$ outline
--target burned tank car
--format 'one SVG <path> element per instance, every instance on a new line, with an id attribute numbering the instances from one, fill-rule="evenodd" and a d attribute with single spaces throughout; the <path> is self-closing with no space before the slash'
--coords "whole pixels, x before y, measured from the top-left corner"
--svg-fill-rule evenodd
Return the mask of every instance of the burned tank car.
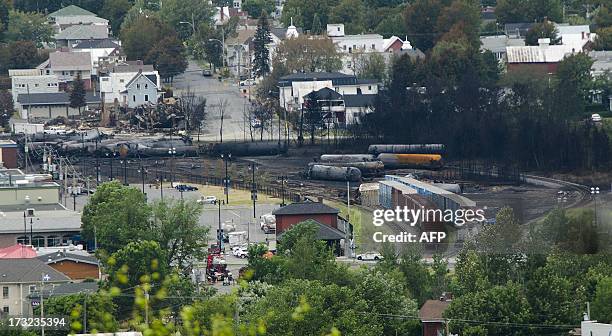
<path id="1" fill-rule="evenodd" d="M 339 167 L 353 167 L 359 169 L 361 172 L 362 176 L 381 176 L 384 172 L 384 164 L 380 161 L 375 161 L 350 162 L 329 162 L 321 163 L 313 162 L 309 163 L 309 167 L 315 165 L 321 165 Z"/>
<path id="2" fill-rule="evenodd" d="M 391 144 L 386 145 L 380 144 L 377 144 L 368 146 L 368 153 L 376 155 L 382 153 L 405 154 L 444 154 L 446 151 L 446 146 L 443 144 L 407 144 L 409 145 Z"/>
<path id="3" fill-rule="evenodd" d="M 374 155 L 368 154 L 341 154 L 337 155 L 333 154 L 325 154 L 320 156 L 320 161 L 323 162 L 360 162 L 375 161 L 376 159 Z"/>
<path id="4" fill-rule="evenodd" d="M 236 156 L 256 156 L 275 155 L 282 154 L 287 152 L 287 147 L 285 143 L 281 141 L 280 148 L 278 141 L 266 141 L 262 142 L 252 142 L 230 143 L 219 143 L 211 144 L 209 150 L 210 154 L 218 155 L 224 153 L 230 153 Z"/>
<path id="5" fill-rule="evenodd" d="M 308 177 L 311 179 L 325 180 L 336 181 L 346 181 L 357 182 L 361 180 L 361 172 L 359 169 L 352 167 L 339 167 L 315 164 L 308 167 Z"/>
<path id="6" fill-rule="evenodd" d="M 402 154 L 382 153 L 377 156 L 378 160 L 382 161 L 386 169 L 392 169 L 415 168 L 422 169 L 438 169 L 442 167 L 444 163 L 441 155 L 437 154 Z"/>

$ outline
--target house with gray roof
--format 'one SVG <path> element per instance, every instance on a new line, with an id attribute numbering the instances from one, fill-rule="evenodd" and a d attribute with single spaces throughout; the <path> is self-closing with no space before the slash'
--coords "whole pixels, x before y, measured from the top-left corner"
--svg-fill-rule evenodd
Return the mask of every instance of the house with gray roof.
<path id="1" fill-rule="evenodd" d="M 29 296 L 41 290 L 46 291 L 62 284 L 70 282 L 70 279 L 65 275 L 57 271 L 40 260 L 36 258 L 31 258 L 27 259 L 0 259 L 0 286 L 2 289 L 2 295 L 0 298 L 0 308 L 3 316 L 32 316 L 32 308 L 37 302 L 31 300 Z"/>
<path id="2" fill-rule="evenodd" d="M 85 85 L 86 90 L 92 90 L 91 73 L 91 56 L 89 52 L 61 51 L 56 51 L 49 54 L 49 59 L 38 66 L 37 69 L 41 70 L 44 74 L 51 75 L 56 75 L 60 84 L 60 90 L 67 91 L 69 84 L 75 80 L 80 75 Z"/>
<path id="3" fill-rule="evenodd" d="M 85 24 L 79 24 L 70 26 L 62 30 L 55 35 L 54 38 L 56 42 L 56 47 L 61 48 L 63 47 L 72 48 L 76 45 L 84 41 L 93 40 L 101 40 L 108 39 L 109 35 L 108 26 L 103 25 Z"/>
<path id="4" fill-rule="evenodd" d="M 19 94 L 16 102 L 17 108 L 25 119 L 32 121 L 47 121 L 58 117 L 75 118 L 82 116 L 85 111 L 97 109 L 101 105 L 102 101 L 100 93 L 86 92 L 85 99 L 85 106 L 78 108 L 70 107 L 70 93 L 62 91 L 51 93 L 31 93 Z"/>
<path id="5" fill-rule="evenodd" d="M 156 105 L 158 99 L 161 95 L 162 91 L 157 85 L 157 78 L 155 74 L 150 74 L 146 75 L 139 71 L 125 86 L 125 90 L 121 91 L 123 104 L 127 105 L 127 107 L 132 108 L 145 105 Z"/>
<path id="6" fill-rule="evenodd" d="M 143 64 L 143 61 L 125 61 L 127 62 L 110 63 L 103 65 L 98 69 L 100 81 L 99 85 L 103 101 L 110 104 L 116 103 L 126 107 L 133 107 L 148 103 L 156 104 L 159 96 L 161 87 L 161 80 L 159 74 L 151 64 Z"/>
<path id="7" fill-rule="evenodd" d="M 48 15 L 47 18 L 49 23 L 54 29 L 56 33 L 60 33 L 64 30 L 76 25 L 89 25 L 104 26 L 108 32 L 109 22 L 107 19 L 98 17 L 96 14 L 74 5 L 71 5 L 60 9 Z"/>

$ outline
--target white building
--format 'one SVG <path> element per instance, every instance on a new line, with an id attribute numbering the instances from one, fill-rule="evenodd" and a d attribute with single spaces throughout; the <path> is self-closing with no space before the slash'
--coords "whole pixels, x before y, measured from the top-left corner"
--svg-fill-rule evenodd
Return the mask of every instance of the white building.
<path id="1" fill-rule="evenodd" d="M 281 107 L 285 108 L 288 112 L 298 111 L 303 107 L 304 101 L 304 97 L 315 91 L 319 91 L 325 88 L 332 90 L 339 95 L 333 98 L 336 101 L 342 100 L 342 104 L 333 107 L 337 109 L 342 107 L 342 111 L 338 110 L 333 112 L 338 112 L 338 120 L 344 124 L 351 124 L 359 121 L 360 115 L 371 112 L 371 107 L 375 98 L 378 93 L 378 83 L 374 80 L 366 80 L 358 79 L 354 76 L 336 72 L 318 72 L 314 73 L 297 73 L 281 77 L 278 84 L 279 90 L 279 102 Z"/>
<path id="2" fill-rule="evenodd" d="M 107 59 L 116 52 L 121 50 L 121 46 L 113 40 L 109 39 L 104 39 L 102 40 L 89 40 L 81 42 L 74 46 L 73 51 L 78 52 L 89 52 L 91 57 L 91 72 L 93 76 L 97 75 L 97 69 L 101 60 Z"/>
<path id="3" fill-rule="evenodd" d="M 558 35 L 561 39 L 561 44 L 568 46 L 572 51 L 572 49 L 576 52 L 582 51 L 588 42 L 594 42 L 596 35 L 595 33 L 591 33 L 589 25 L 578 25 L 572 26 L 565 24 L 554 24 L 558 31 Z"/>
<path id="4" fill-rule="evenodd" d="M 133 108 L 144 105 L 151 104 L 155 105 L 161 92 L 158 87 L 156 75 L 145 75 L 140 72 L 125 85 L 126 89 L 120 93 L 122 93 L 122 98 L 121 103 L 128 106 L 129 108 Z"/>
<path id="5" fill-rule="evenodd" d="M 49 93 L 59 92 L 59 81 L 57 75 L 43 75 L 40 69 L 9 69 L 9 75 L 11 79 L 11 91 L 14 103 L 17 110 L 21 110 L 21 106 L 17 106 L 18 102 L 17 98 L 20 94 Z"/>
<path id="6" fill-rule="evenodd" d="M 608 336 L 612 335 L 612 324 L 597 323 L 597 321 L 581 321 L 581 336 Z"/>
<path id="7" fill-rule="evenodd" d="M 95 25 L 108 27 L 109 20 L 98 17 L 96 14 L 74 5 L 71 5 L 60 9 L 52 13 L 47 16 L 49 22 L 54 28 L 57 33 L 61 32 L 68 27 L 75 25 Z"/>
<path id="8" fill-rule="evenodd" d="M 45 74 L 50 75 L 56 75 L 60 84 L 60 88 L 64 90 L 68 89 L 68 85 L 80 75 L 85 85 L 86 90 L 92 90 L 91 75 L 91 57 L 89 52 L 56 51 L 49 54 L 49 59 L 36 68 L 39 69 Z"/>
<path id="9" fill-rule="evenodd" d="M 108 67 L 105 74 L 100 74 L 100 90 L 104 103 L 109 104 L 115 103 L 128 106 L 127 85 L 138 76 L 143 75 L 148 78 L 151 82 L 155 84 L 157 90 L 161 88 L 161 80 L 158 71 L 154 70 L 153 65 L 145 65 L 140 61 L 129 61 L 118 63 Z M 148 91 L 146 94 L 144 89 L 138 99 L 140 101 L 144 101 L 144 94 L 149 95 L 148 99 L 153 103 L 157 102 L 157 95 L 154 99 Z M 134 103 L 133 99 L 130 100 Z"/>

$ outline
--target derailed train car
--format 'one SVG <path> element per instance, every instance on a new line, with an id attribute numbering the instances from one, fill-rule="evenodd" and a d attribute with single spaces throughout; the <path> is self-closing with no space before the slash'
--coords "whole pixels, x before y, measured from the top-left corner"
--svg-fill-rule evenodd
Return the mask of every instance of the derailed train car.
<path id="1" fill-rule="evenodd" d="M 368 146 L 368 153 L 375 155 L 384 153 L 403 154 L 446 154 L 446 146 L 443 144 L 410 144 L 406 145 L 392 144 L 376 144 Z"/>
<path id="2" fill-rule="evenodd" d="M 361 162 L 331 162 L 321 163 L 313 162 L 309 163 L 309 167 L 316 165 L 321 165 L 339 167 L 353 167 L 359 169 L 363 177 L 364 176 L 380 176 L 384 174 L 384 164 L 380 161 L 363 161 Z"/>
<path id="3" fill-rule="evenodd" d="M 444 163 L 441 154 L 402 154 L 382 153 L 377 156 L 377 159 L 383 162 L 385 168 L 390 169 L 414 168 L 421 169 L 439 169 L 443 167 Z"/>
<path id="4" fill-rule="evenodd" d="M 357 182 L 361 180 L 361 172 L 359 169 L 352 167 L 338 167 L 325 165 L 315 164 L 309 166 L 307 174 L 310 179 L 326 180 L 339 181 L 346 181 Z"/>
<path id="5" fill-rule="evenodd" d="M 370 154 L 325 154 L 320 156 L 320 162 L 339 162 L 341 163 L 346 162 L 365 162 L 376 161 L 375 156 Z"/>

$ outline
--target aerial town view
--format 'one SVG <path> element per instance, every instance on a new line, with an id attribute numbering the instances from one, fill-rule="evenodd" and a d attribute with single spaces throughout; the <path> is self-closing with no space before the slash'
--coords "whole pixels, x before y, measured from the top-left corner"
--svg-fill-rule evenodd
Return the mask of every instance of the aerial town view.
<path id="1" fill-rule="evenodd" d="M 612 336 L 612 0 L 0 0 L 0 336 Z"/>

